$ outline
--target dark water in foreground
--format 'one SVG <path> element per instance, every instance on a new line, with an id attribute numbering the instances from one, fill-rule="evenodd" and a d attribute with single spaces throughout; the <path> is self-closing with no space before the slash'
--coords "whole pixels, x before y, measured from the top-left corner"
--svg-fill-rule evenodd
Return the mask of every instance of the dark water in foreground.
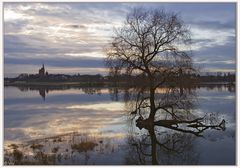
<path id="1" fill-rule="evenodd" d="M 148 164 L 152 164 L 152 158 L 156 157 L 159 164 L 184 164 L 202 165 L 206 164 L 229 165 L 235 164 L 235 91 L 223 86 L 217 87 L 203 87 L 195 88 L 196 100 L 190 110 L 191 113 L 197 116 L 214 116 L 213 120 L 226 120 L 226 130 L 207 129 L 202 133 L 203 137 L 198 137 L 192 134 L 182 132 L 162 127 L 154 127 L 155 131 L 154 135 L 159 140 L 155 144 L 149 140 L 150 135 L 146 130 L 137 128 L 135 121 L 129 113 L 130 105 L 125 100 L 124 90 L 111 88 L 71 88 L 62 90 L 58 89 L 37 89 L 27 90 L 26 88 L 8 87 L 4 87 L 4 158 L 5 164 L 88 164 L 103 165 Z M 163 89 L 159 89 L 160 94 L 166 91 Z M 153 146 L 157 150 L 153 153 Z"/>

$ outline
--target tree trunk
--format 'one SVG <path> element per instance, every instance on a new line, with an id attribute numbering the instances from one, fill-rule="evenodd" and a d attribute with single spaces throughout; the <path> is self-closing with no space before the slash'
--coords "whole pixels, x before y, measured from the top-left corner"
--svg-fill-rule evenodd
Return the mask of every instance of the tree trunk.
<path id="1" fill-rule="evenodd" d="M 152 165 L 158 165 L 157 156 L 157 149 L 156 136 L 154 130 L 154 125 L 148 130 L 149 132 L 149 134 L 151 138 L 151 151 L 152 161 Z"/>
<path id="2" fill-rule="evenodd" d="M 155 113 L 156 113 L 155 100 L 155 93 L 154 82 L 154 78 L 150 76 L 149 75 L 150 83 L 150 114 L 148 119 L 152 120 L 153 121 L 154 121 Z"/>

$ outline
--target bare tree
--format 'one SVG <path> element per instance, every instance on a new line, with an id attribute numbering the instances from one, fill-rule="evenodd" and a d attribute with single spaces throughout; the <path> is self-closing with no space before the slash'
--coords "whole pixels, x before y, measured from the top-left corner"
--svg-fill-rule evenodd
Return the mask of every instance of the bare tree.
<path id="1" fill-rule="evenodd" d="M 114 30 L 115 34 L 111 45 L 107 51 L 106 65 L 110 68 L 110 74 L 117 75 L 122 74 L 126 74 L 130 75 L 135 74 L 144 74 L 147 78 L 149 82 L 150 94 L 151 99 L 150 100 L 151 113 L 149 118 L 154 119 L 156 109 L 154 101 L 155 89 L 168 81 L 172 76 L 178 76 L 186 72 L 193 71 L 190 53 L 190 33 L 188 28 L 180 18 L 178 14 L 167 12 L 164 10 L 148 10 L 141 8 L 136 8 L 128 14 L 126 20 L 121 28 Z"/>
<path id="2" fill-rule="evenodd" d="M 155 77 L 159 74 L 165 77 L 169 77 L 170 74 L 177 73 L 192 69 L 191 58 L 189 54 L 190 38 L 190 34 L 189 30 L 177 14 L 167 12 L 163 10 L 155 9 L 157 10 L 146 10 L 142 8 L 137 8 L 128 14 L 126 20 L 121 28 L 114 30 L 115 34 L 110 48 L 108 49 L 106 63 L 110 70 L 116 74 L 124 73 L 128 74 L 137 73 L 142 73 L 146 74 L 150 81 L 154 83 Z"/>

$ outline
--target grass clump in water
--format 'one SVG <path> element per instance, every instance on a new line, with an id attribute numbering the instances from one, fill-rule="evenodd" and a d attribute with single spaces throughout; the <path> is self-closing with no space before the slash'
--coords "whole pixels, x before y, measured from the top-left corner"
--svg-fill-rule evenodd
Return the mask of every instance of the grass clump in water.
<path id="1" fill-rule="evenodd" d="M 97 143 L 91 142 L 82 142 L 78 144 L 72 144 L 71 147 L 72 149 L 77 151 L 80 152 L 86 152 L 90 150 L 93 150 L 96 145 L 97 147 Z"/>

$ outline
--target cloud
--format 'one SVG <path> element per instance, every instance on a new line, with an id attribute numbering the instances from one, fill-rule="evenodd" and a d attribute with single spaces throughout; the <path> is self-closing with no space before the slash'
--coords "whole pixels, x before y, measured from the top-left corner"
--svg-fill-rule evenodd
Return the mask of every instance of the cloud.
<path id="1" fill-rule="evenodd" d="M 32 67 L 36 67 L 39 62 L 49 62 L 50 66 L 62 67 L 62 72 L 69 72 L 63 68 L 75 68 L 79 66 L 82 68 L 103 68 L 103 63 L 101 66 L 97 57 L 102 58 L 106 56 L 102 49 L 108 45 L 111 40 L 113 28 L 121 26 L 127 14 L 133 7 L 162 8 L 181 14 L 183 20 L 191 27 L 193 42 L 193 49 L 198 62 L 201 59 L 207 59 L 217 61 L 229 60 L 234 60 L 235 56 L 235 26 L 236 22 L 235 13 L 235 3 L 140 3 L 43 3 L 10 3 L 4 3 L 4 51 L 5 63 L 12 67 L 16 65 L 23 68 L 27 61 Z M 7 67 L 5 74 L 10 74 Z M 15 74 L 26 70 L 18 70 Z M 72 61 L 76 58 L 76 62 Z M 81 59 L 86 56 L 86 59 Z"/>
<path id="2" fill-rule="evenodd" d="M 204 47 L 200 50 L 197 50 L 193 51 L 195 59 L 206 59 L 220 61 L 228 60 L 230 59 L 235 60 L 236 56 L 236 50 L 235 41 L 231 41 L 233 42 L 229 42 L 223 45 L 219 45 L 209 46 Z"/>
<path id="3" fill-rule="evenodd" d="M 193 59 L 195 64 L 203 67 L 202 71 L 208 71 L 212 72 L 221 71 L 227 72 L 227 71 L 231 72 L 235 71 L 236 65 L 236 41 L 235 37 L 230 37 L 226 40 L 225 44 L 216 44 L 215 42 L 207 40 L 202 40 L 196 41 L 196 45 L 202 42 L 208 44 L 199 44 L 202 46 L 201 49 L 193 50 Z M 207 43 L 211 43 L 210 45 Z"/>
<path id="4" fill-rule="evenodd" d="M 5 64 L 25 64 L 28 62 L 32 65 L 40 66 L 43 63 L 47 66 L 66 67 L 79 68 L 79 67 L 84 68 L 104 68 L 104 62 L 103 58 L 93 57 L 89 57 L 85 56 L 87 57 L 60 57 L 60 59 L 57 59 L 53 57 L 51 58 L 12 58 L 6 57 L 4 60 Z"/>
<path id="5" fill-rule="evenodd" d="M 221 61 L 215 61 L 207 60 L 205 61 L 195 62 L 196 65 L 205 65 L 202 67 L 202 71 L 209 72 L 228 72 L 228 71 L 230 72 L 235 71 L 235 62 L 231 60 Z"/>
<path id="6" fill-rule="evenodd" d="M 194 20 L 196 21 L 188 22 L 188 23 L 195 27 L 207 29 L 220 30 L 231 29 L 235 29 L 235 22 L 231 22 L 229 21 L 225 22 L 217 21 L 198 21 Z"/>
<path id="7" fill-rule="evenodd" d="M 31 56 L 32 57 L 38 56 L 38 54 L 47 54 L 49 58 L 50 57 L 54 57 L 58 56 L 65 55 L 70 52 L 85 54 L 89 53 L 89 55 L 93 55 L 90 53 L 95 53 L 94 57 L 101 56 L 102 54 L 102 48 L 107 44 L 101 42 L 97 40 L 93 42 L 89 41 L 94 39 L 90 39 L 89 38 L 87 42 L 83 40 L 83 41 L 80 40 L 76 43 L 72 43 L 66 39 L 66 43 L 63 38 L 63 42 L 62 44 L 60 39 L 58 43 L 50 42 L 46 39 L 39 37 L 41 36 L 21 35 L 5 35 L 4 38 L 4 53 L 10 55 L 8 56 L 18 55 L 21 53 L 20 57 L 22 58 Z M 70 43 L 73 45 L 68 45 Z"/>
<path id="8" fill-rule="evenodd" d="M 75 29 L 83 28 L 83 29 L 87 27 L 85 25 L 81 25 L 73 24 L 71 25 L 66 25 L 66 27 L 69 27 Z"/>

